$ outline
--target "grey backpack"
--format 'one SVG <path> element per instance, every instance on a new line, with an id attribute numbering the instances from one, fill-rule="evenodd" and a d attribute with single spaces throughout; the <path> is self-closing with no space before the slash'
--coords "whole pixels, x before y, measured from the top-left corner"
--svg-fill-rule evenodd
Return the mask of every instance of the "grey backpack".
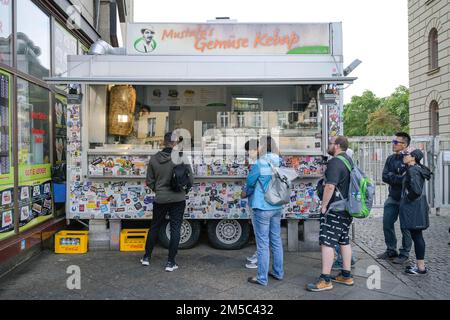
<path id="1" fill-rule="evenodd" d="M 375 186 L 371 180 L 356 166 L 352 166 L 348 160 L 341 156 L 337 156 L 338 159 L 342 161 L 350 172 L 350 181 L 348 198 L 335 202 L 330 205 L 330 210 L 343 211 L 347 211 L 352 217 L 361 219 L 369 216 L 373 205 L 375 190 Z M 342 195 L 338 189 L 337 190 L 343 199 Z"/>
<path id="2" fill-rule="evenodd" d="M 269 161 L 268 163 L 272 170 L 273 174 L 272 178 L 269 183 L 267 190 L 264 190 L 262 183 L 258 180 L 260 183 L 262 188 L 265 193 L 265 201 L 272 205 L 276 206 L 288 204 L 290 202 L 291 190 L 291 185 L 290 181 L 286 175 L 280 174 L 279 170 L 273 166 Z"/>

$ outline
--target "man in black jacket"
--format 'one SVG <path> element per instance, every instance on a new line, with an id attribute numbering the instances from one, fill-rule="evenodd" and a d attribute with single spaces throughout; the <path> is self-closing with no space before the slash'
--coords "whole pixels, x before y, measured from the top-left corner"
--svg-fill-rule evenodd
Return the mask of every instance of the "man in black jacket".
<path id="1" fill-rule="evenodd" d="M 151 157 L 148 167 L 146 182 L 148 187 L 155 192 L 155 200 L 153 206 L 153 217 L 150 229 L 147 238 L 144 257 L 140 260 L 145 267 L 149 265 L 152 252 L 156 242 L 160 228 L 167 214 L 170 220 L 170 234 L 169 255 L 165 270 L 170 272 L 178 269 L 175 259 L 177 253 L 180 240 L 180 232 L 186 204 L 186 194 L 184 190 L 176 191 L 172 190 L 171 185 L 171 180 L 174 166 L 182 162 L 188 165 L 189 169 L 189 179 L 192 186 L 193 180 L 192 168 L 189 160 L 184 155 L 182 158 L 172 157 L 173 150 L 176 156 L 175 149 L 181 140 L 174 133 L 170 132 L 165 134 L 164 141 L 164 149 Z"/>
<path id="2" fill-rule="evenodd" d="M 409 230 L 401 230 L 402 234 L 402 248 L 397 253 L 397 240 L 395 232 L 395 223 L 399 217 L 399 212 L 403 178 L 407 168 L 403 162 L 403 153 L 409 146 L 412 138 L 406 133 L 401 132 L 396 134 L 395 139 L 392 141 L 394 154 L 387 158 L 383 172 L 383 181 L 389 185 L 389 196 L 384 205 L 383 224 L 384 237 L 387 249 L 384 253 L 377 255 L 379 259 L 392 260 L 393 263 L 402 264 L 408 260 L 412 244 L 411 236 Z"/>

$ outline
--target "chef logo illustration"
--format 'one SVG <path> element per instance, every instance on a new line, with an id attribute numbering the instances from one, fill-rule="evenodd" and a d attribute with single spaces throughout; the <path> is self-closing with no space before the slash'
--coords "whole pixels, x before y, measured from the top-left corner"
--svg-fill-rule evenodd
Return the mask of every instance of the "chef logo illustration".
<path id="1" fill-rule="evenodd" d="M 157 47 L 157 43 L 154 39 L 155 32 L 153 26 L 148 26 L 146 27 L 141 29 L 141 34 L 142 34 L 139 38 L 135 40 L 134 45 L 135 50 L 141 53 L 149 53 L 153 52 L 156 48 Z"/>

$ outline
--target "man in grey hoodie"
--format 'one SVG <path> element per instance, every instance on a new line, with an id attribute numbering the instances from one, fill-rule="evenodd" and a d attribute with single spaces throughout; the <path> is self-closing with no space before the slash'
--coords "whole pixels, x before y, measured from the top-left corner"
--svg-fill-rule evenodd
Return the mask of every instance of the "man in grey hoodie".
<path id="1" fill-rule="evenodd" d="M 168 261 L 164 270 L 171 272 L 179 268 L 175 261 L 175 257 L 177 253 L 180 240 L 180 231 L 186 204 L 186 195 L 185 191 L 176 192 L 171 189 L 171 179 L 174 166 L 182 162 L 188 165 L 190 174 L 190 182 L 193 183 L 192 167 L 186 157 L 178 157 L 177 145 L 183 140 L 178 138 L 171 132 L 165 134 L 164 141 L 164 148 L 150 159 L 148 166 L 146 181 L 148 187 L 156 193 L 153 208 L 153 217 L 146 243 L 145 254 L 141 261 L 143 265 L 148 266 L 150 261 L 151 255 L 156 242 L 162 224 L 166 216 L 169 215 L 170 221 L 170 240 Z M 172 158 L 172 152 L 176 153 L 176 157 Z"/>

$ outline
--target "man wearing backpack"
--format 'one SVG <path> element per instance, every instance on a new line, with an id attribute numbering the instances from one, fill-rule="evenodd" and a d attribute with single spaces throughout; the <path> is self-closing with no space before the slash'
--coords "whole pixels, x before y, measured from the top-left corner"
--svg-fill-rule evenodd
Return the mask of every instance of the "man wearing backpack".
<path id="1" fill-rule="evenodd" d="M 333 158 L 328 163 L 325 173 L 325 183 L 321 213 L 319 241 L 321 246 L 322 258 L 322 273 L 315 283 L 308 284 L 306 290 L 316 292 L 334 289 L 331 281 L 349 286 L 353 286 L 354 282 L 351 272 L 351 262 L 352 252 L 349 235 L 350 227 L 353 219 L 347 211 L 335 209 L 329 210 L 329 208 L 332 203 L 342 199 L 347 199 L 350 186 L 350 172 L 345 163 L 337 157 L 344 157 L 353 167 L 353 161 L 346 153 L 349 145 L 347 137 L 339 136 L 337 137 L 332 137 L 329 142 L 328 152 Z M 334 259 L 335 248 L 338 244 L 340 246 L 343 262 L 343 267 L 341 272 L 335 277 L 330 276 Z"/>
<path id="2" fill-rule="evenodd" d="M 174 259 L 177 253 L 180 240 L 180 231 L 186 204 L 186 192 L 189 188 L 182 189 L 178 185 L 176 189 L 173 182 L 174 168 L 183 161 L 188 173 L 187 176 L 191 187 L 193 183 L 193 177 L 191 165 L 187 159 L 178 156 L 177 145 L 183 140 L 170 132 L 165 134 L 164 139 L 164 148 L 150 159 L 147 171 L 147 175 L 146 182 L 148 187 L 155 192 L 155 198 L 153 206 L 153 217 L 146 243 L 145 254 L 141 261 L 142 265 L 148 266 L 150 261 L 151 255 L 159 233 L 160 228 L 166 216 L 169 215 L 170 221 L 170 239 L 168 260 L 166 265 L 165 270 L 169 272 L 179 268 Z"/>

